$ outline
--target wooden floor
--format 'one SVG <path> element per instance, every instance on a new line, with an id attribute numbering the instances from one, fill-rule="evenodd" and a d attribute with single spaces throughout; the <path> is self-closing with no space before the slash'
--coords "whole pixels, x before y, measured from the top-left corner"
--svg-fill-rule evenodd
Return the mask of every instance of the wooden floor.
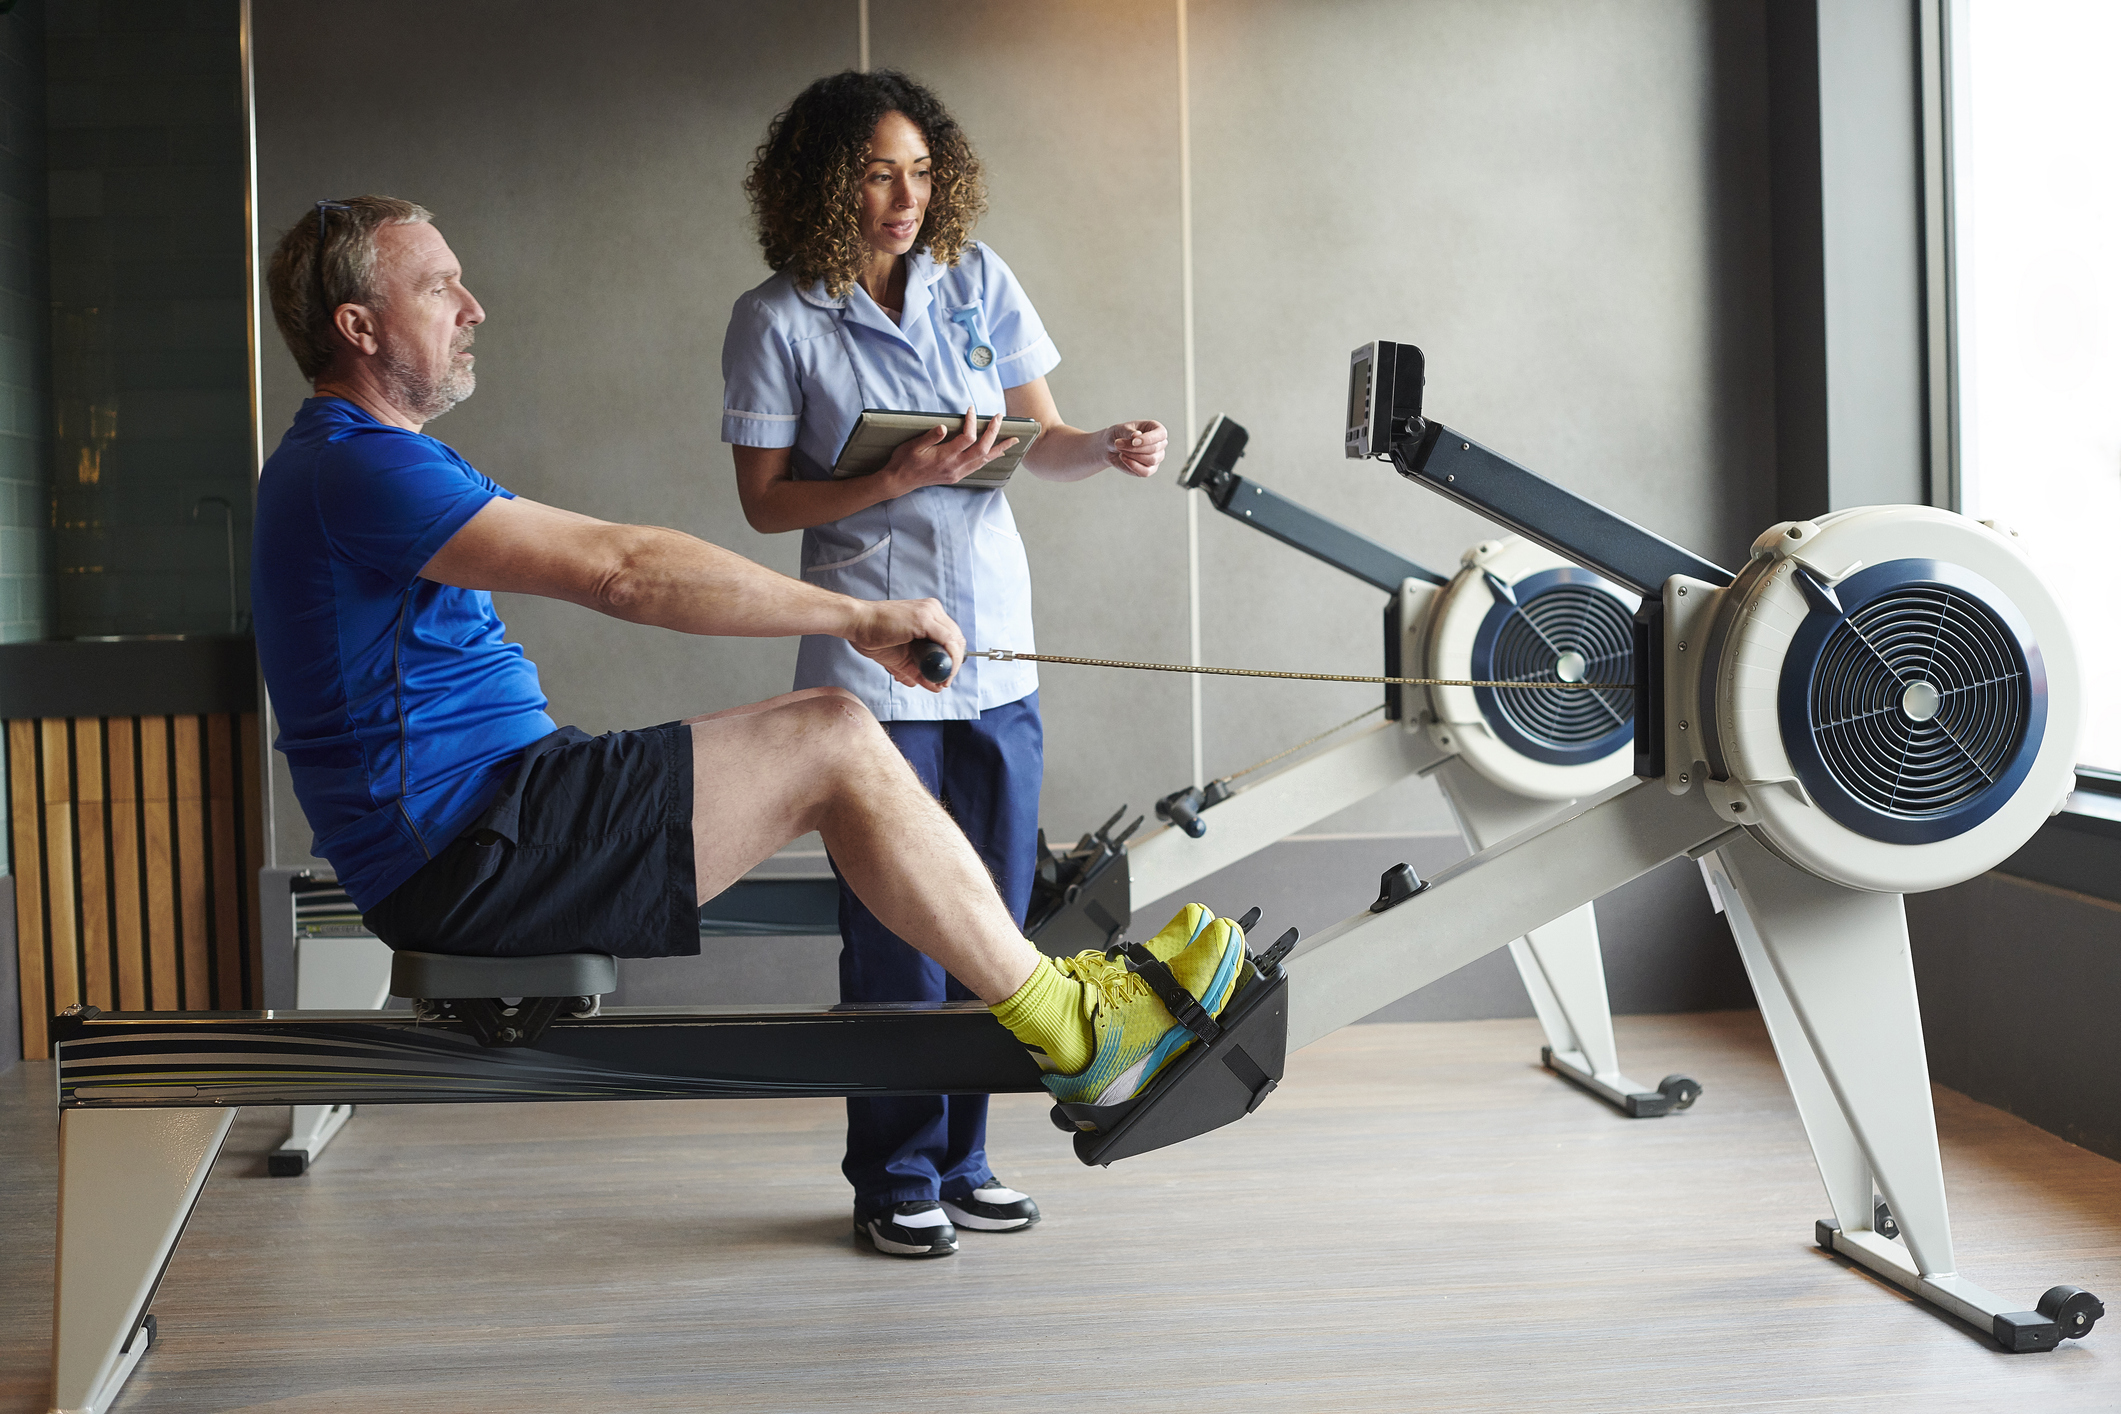
<path id="1" fill-rule="evenodd" d="M 1239 1126 L 1105 1171 L 1078 1167 L 1032 1096 L 997 1099 L 993 1143 L 1002 1176 L 1041 1199 L 1048 1221 L 1024 1235 L 966 1235 L 960 1256 L 918 1264 L 858 1252 L 849 1237 L 838 1102 L 784 1101 L 368 1108 L 303 1180 L 266 1179 L 262 1165 L 285 1111 L 243 1114 L 156 1302 L 163 1337 L 118 1403 L 119 1414 L 186 1411 L 919 1410 L 1617 1410 L 2112 1411 L 2121 1408 L 2121 1168 L 1989 1108 L 1937 1091 L 1962 1271 L 2025 1305 L 2058 1280 L 2091 1287 L 2117 1306 L 2108 1326 L 2053 1353 L 2015 1356 L 1810 1245 L 1824 1203 L 1808 1150 L 1755 1016 L 1724 1014 L 1623 1019 L 1623 1057 L 1638 1080 L 1685 1070 L 1707 1086 L 1695 1110 L 1663 1120 L 1626 1121 L 1536 1069 L 1537 1027 L 1522 1021 L 1352 1026 L 1292 1058 L 1282 1091 Z M 53 1151 L 46 1065 L 0 1076 L 0 1411 L 45 1410 Z"/>

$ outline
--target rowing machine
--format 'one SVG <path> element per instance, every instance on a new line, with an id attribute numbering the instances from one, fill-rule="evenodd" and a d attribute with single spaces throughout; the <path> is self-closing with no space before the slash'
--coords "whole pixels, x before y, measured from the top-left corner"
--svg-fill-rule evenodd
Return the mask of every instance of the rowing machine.
<path id="1" fill-rule="evenodd" d="M 1157 810 L 1169 823 L 1132 845 L 1111 833 L 1124 809 L 1062 856 L 1047 852 L 1031 911 L 1030 936 L 1057 952 L 1105 944 L 1129 919 L 1131 899 L 1161 899 L 1254 852 L 1415 774 L 1434 777 L 1471 852 L 1544 821 L 1571 800 L 1597 793 L 1630 773 L 1633 707 L 1630 692 L 1563 693 L 1394 684 L 1386 686 L 1385 725 L 1246 787 L 1218 781 L 1164 798 Z M 1613 584 L 1516 535 L 1487 540 L 1469 549 L 1449 579 L 1235 471 L 1250 441 L 1246 428 L 1218 414 L 1195 442 L 1180 484 L 1203 492 L 1220 512 L 1384 592 L 1384 677 L 1623 681 L 1633 677 L 1632 604 Z M 1545 1036 L 1542 1064 L 1630 1117 L 1654 1117 L 1691 1106 L 1702 1090 L 1697 1081 L 1675 1073 L 1651 1089 L 1620 1070 L 1595 914 L 1588 903 L 1508 944 Z"/>
<path id="2" fill-rule="evenodd" d="M 1347 455 L 1388 459 L 1398 472 L 1645 596 L 1636 622 L 1636 775 L 1548 827 L 1485 850 L 1394 910 L 1357 916 L 1311 939 L 1291 959 L 1290 1045 L 1299 1046 L 1468 961 L 1500 915 L 1538 921 L 1680 855 L 1706 860 L 1809 1136 L 1834 1216 L 1815 1228 L 1818 1243 L 1991 1335 L 2008 1351 L 2045 1350 L 2088 1333 L 2104 1308 L 2079 1288 L 2054 1286 L 2029 1310 L 2016 1308 L 1956 1272 L 1902 895 L 1960 883 L 2002 862 L 2060 806 L 2073 778 L 2080 703 L 2076 655 L 2058 603 L 2012 540 L 1962 516 L 1926 507 L 1867 507 L 1770 527 L 1736 576 L 1573 494 L 1423 414 L 1420 350 L 1379 341 L 1352 356 Z"/>

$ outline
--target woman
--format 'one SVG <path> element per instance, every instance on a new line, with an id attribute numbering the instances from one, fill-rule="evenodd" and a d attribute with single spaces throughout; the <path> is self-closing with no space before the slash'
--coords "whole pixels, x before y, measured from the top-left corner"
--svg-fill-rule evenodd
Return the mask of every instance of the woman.
<path id="1" fill-rule="evenodd" d="M 898 72 L 842 73 L 811 84 L 771 125 L 746 182 L 766 259 L 776 275 L 736 301 L 724 346 L 724 440 L 731 443 L 746 519 L 762 533 L 801 529 L 804 578 L 864 599 L 936 597 L 977 647 L 1032 650 L 1028 564 L 1004 493 L 955 485 L 1014 444 L 1000 435 L 998 413 L 1035 418 L 1042 428 L 1022 467 L 1045 480 L 1080 481 L 1110 466 L 1140 478 L 1153 474 L 1166 452 L 1166 429 L 1147 419 L 1087 432 L 1063 423 L 1044 378 L 1060 357 L 1011 270 L 970 234 L 985 206 L 980 167 L 963 133 L 934 95 Z M 967 833 L 1021 924 L 1033 876 L 1043 755 L 1034 666 L 969 659 L 943 694 L 907 690 L 837 640 L 810 636 L 799 649 L 795 687 L 842 686 L 862 698 Z M 940 1256 L 956 1251 L 956 1228 L 1015 1231 L 1038 1221 L 1036 1203 L 996 1181 L 984 1154 L 985 1095 L 850 1100 L 845 1173 L 854 1187 L 856 1232 L 891 1256 Z M 841 998 L 849 1003 L 961 999 L 971 994 L 879 923 L 841 883 Z M 880 472 L 835 482 L 828 470 L 864 408 L 962 414 L 902 446 Z"/>

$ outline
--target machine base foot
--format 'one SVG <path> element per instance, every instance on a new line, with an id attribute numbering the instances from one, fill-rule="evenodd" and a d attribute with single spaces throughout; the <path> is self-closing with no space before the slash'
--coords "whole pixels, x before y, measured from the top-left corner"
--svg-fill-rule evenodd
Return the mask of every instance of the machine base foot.
<path id="1" fill-rule="evenodd" d="M 2093 1294 L 2071 1286 L 2052 1287 L 2041 1297 L 2036 1310 L 2006 1310 L 2001 1299 L 1957 1274 L 1925 1276 L 1915 1270 L 1899 1247 L 1875 1231 L 1854 1232 L 1843 1229 L 1835 1219 L 1823 1219 L 1815 1222 L 1815 1241 L 1823 1250 L 1846 1258 L 1986 1334 L 2010 1354 L 2055 1350 L 2064 1339 L 2080 1338 L 2089 1333 L 2105 1309 Z"/>
<path id="2" fill-rule="evenodd" d="M 301 1177 L 355 1112 L 355 1106 L 347 1103 L 325 1106 L 293 1106 L 290 1129 L 278 1148 L 267 1155 L 267 1174 L 271 1177 Z"/>
<path id="3" fill-rule="evenodd" d="M 1673 1111 L 1689 1108 L 1702 1094 L 1702 1086 L 1690 1077 L 1676 1074 L 1665 1077 L 1656 1089 L 1646 1089 L 1622 1074 L 1603 1079 L 1593 1073 L 1573 1054 L 1556 1053 L 1552 1047 L 1541 1047 L 1541 1064 L 1552 1072 L 1631 1118 L 1661 1117 Z"/>

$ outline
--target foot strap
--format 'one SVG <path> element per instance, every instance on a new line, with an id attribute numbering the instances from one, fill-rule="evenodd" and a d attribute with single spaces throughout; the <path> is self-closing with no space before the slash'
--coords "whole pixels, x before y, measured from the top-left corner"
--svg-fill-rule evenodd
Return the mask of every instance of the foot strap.
<path id="1" fill-rule="evenodd" d="M 1140 943 L 1123 940 L 1107 948 L 1108 955 L 1122 955 L 1165 1005 L 1176 1022 L 1201 1040 L 1212 1044 L 1223 1033 L 1220 1024 L 1176 978 L 1168 966 Z"/>

